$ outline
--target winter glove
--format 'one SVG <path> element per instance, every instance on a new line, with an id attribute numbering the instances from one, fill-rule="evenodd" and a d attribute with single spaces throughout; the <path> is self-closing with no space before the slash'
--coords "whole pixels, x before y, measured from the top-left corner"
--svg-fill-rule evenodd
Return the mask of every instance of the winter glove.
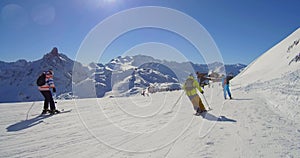
<path id="1" fill-rule="evenodd" d="M 53 91 L 53 93 L 56 93 L 56 88 L 54 86 Z"/>

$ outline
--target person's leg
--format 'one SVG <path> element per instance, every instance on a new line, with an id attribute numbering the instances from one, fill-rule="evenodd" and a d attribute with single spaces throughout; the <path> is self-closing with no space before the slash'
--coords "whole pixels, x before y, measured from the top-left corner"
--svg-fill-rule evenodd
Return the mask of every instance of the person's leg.
<path id="1" fill-rule="evenodd" d="M 54 100 L 52 96 L 52 94 L 49 90 L 49 96 L 50 102 L 49 100 L 50 104 L 50 109 L 51 111 L 55 111 L 56 109 Z"/>
<path id="2" fill-rule="evenodd" d="M 40 91 L 44 98 L 44 105 L 43 110 L 47 111 L 49 106 L 49 102 L 48 98 L 47 91 Z"/>
<path id="3" fill-rule="evenodd" d="M 50 109 L 51 111 L 55 111 L 56 110 L 55 103 L 51 95 L 50 105 Z"/>
<path id="4" fill-rule="evenodd" d="M 223 90 L 224 98 L 225 100 L 227 95 L 226 92 L 227 94 L 226 89 L 226 85 L 224 85 Z"/>
<path id="5" fill-rule="evenodd" d="M 199 96 L 197 95 L 193 98 L 193 102 L 192 100 L 194 106 L 198 107 L 199 109 L 200 107 L 200 111 L 202 111 L 206 110 Z"/>
<path id="6" fill-rule="evenodd" d="M 54 101 L 52 96 L 51 91 L 44 91 L 44 95 L 50 104 L 50 109 L 51 111 L 55 111 L 56 110 Z"/>
<path id="7" fill-rule="evenodd" d="M 193 106 L 193 108 L 197 113 L 198 108 L 199 108 L 198 104 L 194 101 L 195 96 L 189 96 L 189 98 Z"/>
<path id="8" fill-rule="evenodd" d="M 230 98 L 231 99 L 232 99 L 230 89 L 229 90 L 229 85 L 227 85 L 226 88 L 226 90 Z"/>

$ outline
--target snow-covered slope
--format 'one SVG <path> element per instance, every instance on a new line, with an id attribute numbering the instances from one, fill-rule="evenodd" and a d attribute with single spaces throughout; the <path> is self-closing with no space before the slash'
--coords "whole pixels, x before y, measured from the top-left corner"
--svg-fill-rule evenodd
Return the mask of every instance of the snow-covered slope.
<path id="1" fill-rule="evenodd" d="M 286 115 L 291 119 L 300 119 L 300 51 L 300 29 L 298 29 L 290 35 L 265 53 L 246 67 L 244 71 L 239 74 L 233 81 L 232 84 L 236 86 L 236 88 L 241 88 L 250 93 L 257 93 L 257 95 L 261 95 L 268 100 L 272 107 L 276 108 L 278 113 L 282 113 Z"/>
<path id="2" fill-rule="evenodd" d="M 293 60 L 300 55 L 300 28 L 294 32 L 286 38 L 273 47 L 246 67 L 244 71 L 239 74 L 238 79 L 241 84 L 245 85 L 258 82 L 262 82 L 267 81 L 278 78 L 282 78 L 283 76 L 300 69 L 300 61 L 297 62 Z"/>
<path id="3" fill-rule="evenodd" d="M 221 157 L 225 158 L 240 157 L 300 157 L 300 120 L 291 120 L 276 111 L 263 96 L 252 93 L 246 93 L 241 89 L 233 89 L 234 100 L 223 101 L 221 86 L 217 83 L 205 88 L 205 96 L 212 110 L 204 118 L 193 115 L 194 111 L 188 98 L 184 95 L 180 98 L 182 91 L 164 92 L 156 93 L 146 97 L 139 95 L 127 97 L 70 100 L 58 101 L 57 105 L 58 109 L 64 109 L 65 113 L 43 117 L 38 116 L 42 109 L 42 102 L 32 102 L 12 104 L 6 103 L 0 104 L 0 157 L 41 157 L 45 158 L 49 157 L 63 158 L 67 157 L 78 158 L 84 157 L 95 158 L 126 157 L 135 158 L 139 157 L 172 158 L 188 157 L 192 158 L 205 157 Z"/>

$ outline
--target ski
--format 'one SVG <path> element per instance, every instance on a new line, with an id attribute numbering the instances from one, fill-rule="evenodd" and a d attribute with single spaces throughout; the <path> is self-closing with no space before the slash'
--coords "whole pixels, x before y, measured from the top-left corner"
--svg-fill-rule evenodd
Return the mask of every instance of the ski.
<path id="1" fill-rule="evenodd" d="M 60 112 L 56 112 L 53 114 L 49 114 L 51 115 L 55 115 L 60 114 L 67 113 L 72 111 L 72 109 L 68 110 L 61 109 L 61 111 Z"/>
<path id="2" fill-rule="evenodd" d="M 60 114 L 67 113 L 72 111 L 72 109 L 67 110 L 61 109 L 61 111 L 53 113 L 49 113 L 49 111 L 45 114 L 40 114 L 40 116 L 50 116 Z"/>

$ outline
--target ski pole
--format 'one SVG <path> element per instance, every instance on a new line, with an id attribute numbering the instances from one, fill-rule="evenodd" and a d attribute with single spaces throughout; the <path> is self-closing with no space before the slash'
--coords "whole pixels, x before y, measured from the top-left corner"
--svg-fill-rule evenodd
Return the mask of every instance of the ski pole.
<path id="1" fill-rule="evenodd" d="M 26 117 L 26 120 L 28 120 L 28 116 L 30 111 L 35 103 L 34 101 L 29 109 L 28 109 Z"/>
<path id="2" fill-rule="evenodd" d="M 53 93 L 53 96 L 52 96 L 54 100 L 54 103 L 57 103 L 56 99 L 57 101 L 57 98 L 56 93 Z"/>
<path id="3" fill-rule="evenodd" d="M 203 96 L 205 95 L 201 93 L 204 99 L 210 110 L 211 110 L 211 108 L 208 103 L 205 96 Z"/>
<path id="4" fill-rule="evenodd" d="M 172 107 L 170 111 L 170 112 L 173 111 L 174 108 L 182 97 L 184 93 L 184 90 L 180 95 L 179 97 Z"/>

